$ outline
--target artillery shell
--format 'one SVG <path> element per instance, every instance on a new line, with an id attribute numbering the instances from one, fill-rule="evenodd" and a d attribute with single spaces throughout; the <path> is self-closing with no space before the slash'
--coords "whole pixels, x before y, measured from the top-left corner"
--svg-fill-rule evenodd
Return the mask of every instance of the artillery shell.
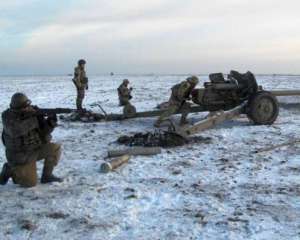
<path id="1" fill-rule="evenodd" d="M 102 164 L 100 168 L 101 172 L 106 173 L 107 173 L 117 168 L 123 164 L 128 162 L 130 158 L 130 156 L 128 155 L 124 155 L 110 160 Z"/>

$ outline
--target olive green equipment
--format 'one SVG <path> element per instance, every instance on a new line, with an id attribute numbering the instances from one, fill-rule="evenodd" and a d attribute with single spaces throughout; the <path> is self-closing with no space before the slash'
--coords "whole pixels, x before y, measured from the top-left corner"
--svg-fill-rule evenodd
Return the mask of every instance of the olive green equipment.
<path id="1" fill-rule="evenodd" d="M 258 85 L 255 76 L 250 72 L 243 74 L 236 71 L 231 71 L 226 80 L 222 73 L 209 74 L 210 82 L 204 83 L 204 89 L 195 89 L 192 93 L 192 98 L 193 102 L 206 109 L 211 112 L 221 110 L 230 110 L 242 104 L 243 102 L 248 101 L 248 104 L 245 112 L 250 120 L 256 124 L 263 124 L 270 125 L 277 119 L 279 108 L 278 102 L 275 96 L 270 92 L 264 91 L 262 87 Z"/>
<path id="2" fill-rule="evenodd" d="M 242 103 L 247 102 L 244 112 L 252 123 L 260 125 L 269 125 L 274 123 L 278 117 L 279 109 L 279 105 L 277 100 L 277 96 L 300 96 L 300 90 L 295 89 L 285 90 L 277 90 L 267 91 L 263 89 L 263 87 L 258 85 L 255 76 L 250 72 L 243 74 L 236 71 L 232 71 L 227 76 L 227 80 L 222 73 L 209 74 L 209 81 L 204 83 L 204 87 L 191 90 L 192 102 L 193 103 L 189 109 L 189 113 L 207 112 L 226 111 L 233 109 L 241 105 Z M 146 118 L 159 116 L 166 111 L 163 109 L 158 109 L 147 111 L 139 111 L 128 106 L 124 106 L 122 114 L 111 113 L 103 114 L 97 114 L 97 118 L 92 121 L 116 121 L 135 118 Z M 173 113 L 174 115 L 184 113 L 183 109 L 179 109 Z M 168 105 L 164 103 L 159 105 Z"/>
<path id="3" fill-rule="evenodd" d="M 157 117 L 161 115 L 165 110 L 165 108 L 161 109 L 160 106 L 158 109 L 146 111 L 137 111 L 139 110 L 134 111 L 130 111 L 130 114 L 125 114 L 128 113 L 127 108 L 123 108 L 123 113 L 119 114 L 120 113 L 115 113 L 97 114 L 97 118 L 90 122 L 113 121 L 122 121 L 127 119 L 140 118 L 148 118 Z M 256 107 L 251 110 L 255 110 L 259 107 L 260 103 L 264 98 L 272 98 L 271 100 L 267 99 L 267 102 L 270 102 L 272 106 L 274 100 L 275 107 L 275 113 L 278 106 L 277 96 L 300 96 L 300 89 L 298 90 L 280 90 L 264 91 L 260 98 L 260 100 L 256 100 Z M 224 106 L 224 104 L 217 106 L 211 106 L 209 110 L 206 106 L 200 105 L 195 103 L 189 108 L 189 113 L 210 112 L 214 112 L 220 110 L 229 110 L 233 108 Z M 276 116 L 273 111 L 273 110 L 267 107 L 268 108 L 261 108 L 262 112 L 263 113 L 258 115 L 263 115 L 266 109 L 266 116 L 268 121 L 269 116 L 271 115 L 270 120 L 275 119 L 271 116 Z M 257 119 L 256 122 L 251 121 L 258 125 L 265 124 L 264 122 Z M 183 110 L 181 109 L 174 113 L 174 115 L 181 114 Z M 167 105 L 167 102 L 164 102 L 159 105 Z M 197 91 L 200 89 L 194 89 Z M 198 102 L 195 98 L 194 100 Z M 270 123 L 266 125 L 270 125 Z M 251 117 L 251 115 L 248 116 Z"/>
<path id="4" fill-rule="evenodd" d="M 184 137 L 182 138 L 187 138 L 191 135 L 193 135 L 211 128 L 228 120 L 230 120 L 239 117 L 239 115 L 244 113 L 245 111 L 245 107 L 247 106 L 247 102 L 245 102 L 240 105 L 230 110 L 226 111 L 221 110 L 215 112 L 208 117 L 200 121 L 195 123 L 195 124 L 182 127 L 178 126 L 171 121 L 168 122 L 172 123 L 169 126 L 169 131 L 176 133 L 178 135 Z"/>
<path id="5" fill-rule="evenodd" d="M 243 74 L 236 71 L 231 71 L 226 80 L 222 73 L 209 74 L 210 81 L 204 83 L 204 88 L 199 88 L 191 90 L 191 95 L 193 104 L 189 109 L 189 113 L 207 112 L 226 111 L 233 109 L 241 105 L 242 103 L 247 102 L 244 113 L 248 116 L 249 120 L 255 124 L 268 125 L 272 124 L 278 118 L 279 106 L 276 96 L 300 95 L 300 90 L 283 90 L 265 91 L 262 87 L 258 85 L 255 76 L 250 72 Z M 115 121 L 134 118 L 143 118 L 160 116 L 161 114 L 165 112 L 165 109 L 154 110 L 141 112 L 137 111 L 130 114 L 108 114 L 105 116 L 99 117 L 99 121 L 103 120 L 110 121 Z M 175 114 L 181 114 L 186 111 L 179 109 L 173 113 Z"/>

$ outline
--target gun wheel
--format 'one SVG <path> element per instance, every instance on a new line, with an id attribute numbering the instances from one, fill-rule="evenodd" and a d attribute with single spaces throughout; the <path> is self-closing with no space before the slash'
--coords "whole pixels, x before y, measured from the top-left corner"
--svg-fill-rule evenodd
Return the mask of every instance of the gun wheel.
<path id="1" fill-rule="evenodd" d="M 255 94 L 249 99 L 247 115 L 250 120 L 254 122 L 254 124 L 259 125 L 269 125 L 273 124 L 276 120 L 278 116 L 279 112 L 279 105 L 276 97 L 269 92 L 265 91 L 262 91 Z"/>

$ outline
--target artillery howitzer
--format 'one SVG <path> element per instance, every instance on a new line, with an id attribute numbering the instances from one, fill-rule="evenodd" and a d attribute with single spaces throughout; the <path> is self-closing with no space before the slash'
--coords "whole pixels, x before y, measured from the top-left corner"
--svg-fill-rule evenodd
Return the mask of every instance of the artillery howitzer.
<path id="1" fill-rule="evenodd" d="M 279 110 L 279 106 L 276 96 L 300 96 L 300 90 L 285 90 L 265 91 L 262 86 L 258 86 L 255 76 L 250 72 L 243 74 L 235 71 L 231 71 L 226 80 L 222 73 L 209 74 L 210 82 L 204 83 L 204 88 L 194 89 L 191 93 L 193 104 L 190 108 L 190 113 L 205 112 L 211 112 L 206 118 L 192 125 L 181 127 L 176 126 L 171 120 L 167 119 L 169 128 L 168 131 L 149 133 L 146 134 L 138 133 L 132 137 L 128 136 L 121 136 L 118 141 L 120 143 L 132 146 L 167 146 L 177 146 L 185 143 L 189 136 L 205 130 L 223 122 L 237 117 L 241 114 L 246 114 L 251 121 L 255 124 L 262 125 L 269 125 L 274 123 L 278 116 Z M 136 118 L 156 117 L 163 113 L 166 109 L 160 109 L 151 111 L 137 112 L 133 106 L 129 104 L 123 107 L 123 114 L 109 114 L 99 105 L 100 109 L 104 114 L 95 113 L 86 111 L 90 116 L 81 115 L 87 118 L 87 121 L 115 121 Z M 84 121 L 79 113 L 79 118 L 74 118 L 75 121 L 78 120 Z M 181 114 L 180 110 L 174 114 Z"/>
<path id="2" fill-rule="evenodd" d="M 222 110 L 229 110 L 238 106 L 247 101 L 241 113 L 247 114 L 248 118 L 256 124 L 272 124 L 277 118 L 279 111 L 279 106 L 275 95 L 270 92 L 263 90 L 262 86 L 258 86 L 255 76 L 250 72 L 243 74 L 241 74 L 235 71 L 231 71 L 226 81 L 222 73 L 209 74 L 210 82 L 204 83 L 204 89 L 195 89 L 192 93 L 192 98 L 193 102 L 203 107 L 207 111 L 212 112 Z"/>
<path id="3" fill-rule="evenodd" d="M 241 112 L 247 115 L 250 120 L 256 124 L 272 124 L 277 118 L 279 110 L 279 106 L 276 96 L 285 96 L 300 95 L 300 90 L 283 90 L 267 91 L 263 90 L 262 86 L 258 86 L 255 76 L 250 72 L 243 74 L 241 74 L 235 71 L 231 71 L 226 80 L 222 73 L 209 74 L 210 82 L 204 83 L 204 88 L 194 90 L 191 92 L 193 104 L 190 109 L 190 113 L 204 112 L 227 111 L 232 109 L 246 102 L 246 103 Z M 98 114 L 98 118 L 97 121 L 105 120 L 106 121 L 114 121 L 135 118 L 157 117 L 163 113 L 164 109 L 140 112 L 136 111 L 132 105 L 126 105 L 123 110 L 123 114 L 103 114 Z M 182 113 L 179 110 L 176 114 Z"/>

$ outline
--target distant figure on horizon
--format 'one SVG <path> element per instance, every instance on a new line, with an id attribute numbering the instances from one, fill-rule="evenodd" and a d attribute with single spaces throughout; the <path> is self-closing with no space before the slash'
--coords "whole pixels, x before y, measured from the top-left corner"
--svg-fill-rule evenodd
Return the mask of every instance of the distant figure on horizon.
<path id="1" fill-rule="evenodd" d="M 76 106 L 78 111 L 80 111 L 84 108 L 82 108 L 82 103 L 85 96 L 85 90 L 88 90 L 88 78 L 86 77 L 85 66 L 86 62 L 84 59 L 80 59 L 78 62 L 78 66 L 76 68 L 75 66 L 73 82 L 75 84 L 77 91 Z"/>

